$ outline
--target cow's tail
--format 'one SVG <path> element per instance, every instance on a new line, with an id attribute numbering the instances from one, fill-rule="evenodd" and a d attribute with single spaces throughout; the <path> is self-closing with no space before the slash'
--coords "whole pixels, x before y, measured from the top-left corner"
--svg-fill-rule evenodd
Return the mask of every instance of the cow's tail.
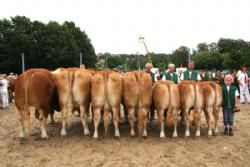
<path id="1" fill-rule="evenodd" d="M 68 84 L 69 82 L 68 88 L 69 92 L 68 96 L 69 94 L 68 100 L 68 104 L 70 105 L 68 109 L 67 110 L 67 114 L 69 117 L 70 118 L 71 118 L 73 114 L 72 115 L 73 109 L 73 87 L 75 80 L 74 82 L 75 78 L 75 71 L 71 70 L 73 71 L 68 71 Z M 70 110 L 72 111 L 69 111 Z"/>
<path id="2" fill-rule="evenodd" d="M 105 132 L 105 136 L 107 136 L 108 132 L 108 128 L 110 120 L 109 114 L 110 114 L 109 98 L 108 88 L 106 87 L 110 86 L 108 84 L 109 74 L 111 73 L 104 73 L 103 77 L 104 81 L 104 97 L 105 95 L 104 99 L 105 97 L 104 110 L 103 117 Z"/>
<path id="3" fill-rule="evenodd" d="M 173 115 L 174 117 L 173 112 L 173 108 L 171 102 L 172 104 L 172 99 L 171 101 L 172 97 L 171 88 L 171 84 L 166 84 L 169 94 L 169 104 L 167 113 L 167 117 L 166 121 L 167 119 L 167 124 L 171 124 L 171 123 L 173 119 Z"/>
<path id="4" fill-rule="evenodd" d="M 138 133 L 139 137 L 142 137 L 143 132 L 145 128 L 144 125 L 145 127 L 144 121 L 145 123 L 145 119 L 147 119 L 146 109 L 144 107 L 143 109 L 142 98 L 142 91 L 143 91 L 142 87 L 144 83 L 143 82 L 143 72 L 139 71 L 140 72 L 135 72 L 135 77 L 137 82 L 138 88 Z"/>

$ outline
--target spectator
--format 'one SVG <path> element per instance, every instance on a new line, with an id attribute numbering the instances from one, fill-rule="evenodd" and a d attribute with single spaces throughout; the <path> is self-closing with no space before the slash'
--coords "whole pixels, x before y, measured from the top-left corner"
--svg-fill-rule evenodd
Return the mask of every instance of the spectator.
<path id="1" fill-rule="evenodd" d="M 246 102 L 250 103 L 250 98 L 248 86 L 249 79 L 247 73 L 247 67 L 243 66 L 245 67 L 242 67 L 242 72 L 239 74 L 238 79 L 239 86 L 240 90 L 240 103 L 244 103 Z"/>
<path id="2" fill-rule="evenodd" d="M 1 76 L 0 81 L 0 108 L 7 108 L 9 106 L 8 91 L 8 85 L 7 74 L 6 76 L 5 74 Z"/>

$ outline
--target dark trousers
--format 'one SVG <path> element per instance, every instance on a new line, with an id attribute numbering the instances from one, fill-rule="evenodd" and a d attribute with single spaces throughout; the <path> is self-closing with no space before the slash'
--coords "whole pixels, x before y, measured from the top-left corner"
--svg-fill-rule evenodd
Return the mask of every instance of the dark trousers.
<path id="1" fill-rule="evenodd" d="M 228 125 L 232 126 L 234 121 L 234 109 L 232 108 L 223 108 L 223 117 L 224 125 Z"/>

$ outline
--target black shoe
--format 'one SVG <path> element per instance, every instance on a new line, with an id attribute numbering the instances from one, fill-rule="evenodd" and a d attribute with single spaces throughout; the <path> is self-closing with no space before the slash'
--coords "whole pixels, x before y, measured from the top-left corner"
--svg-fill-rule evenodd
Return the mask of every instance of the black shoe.
<path id="1" fill-rule="evenodd" d="M 229 135 L 228 128 L 226 127 L 225 126 L 224 135 Z"/>
<path id="2" fill-rule="evenodd" d="M 229 128 L 229 136 L 233 136 L 234 134 L 233 133 L 233 129 L 231 128 Z"/>

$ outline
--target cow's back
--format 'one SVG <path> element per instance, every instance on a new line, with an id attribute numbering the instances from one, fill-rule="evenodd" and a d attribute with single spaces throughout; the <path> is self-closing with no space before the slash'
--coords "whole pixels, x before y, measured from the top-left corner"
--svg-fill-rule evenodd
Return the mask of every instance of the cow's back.
<path id="1" fill-rule="evenodd" d="M 152 102 L 152 80 L 150 76 L 146 73 L 142 71 L 133 71 L 131 72 L 127 72 L 123 77 L 123 93 L 125 106 L 130 107 L 150 107 L 150 106 Z"/>
<path id="2" fill-rule="evenodd" d="M 45 109 L 49 107 L 54 92 L 55 86 L 54 82 L 51 75 L 49 71 L 44 69 L 32 69 L 25 72 L 19 76 L 15 82 L 15 102 L 17 107 L 19 108 L 23 108 L 26 106 L 24 105 L 32 106 L 38 109 Z"/>

